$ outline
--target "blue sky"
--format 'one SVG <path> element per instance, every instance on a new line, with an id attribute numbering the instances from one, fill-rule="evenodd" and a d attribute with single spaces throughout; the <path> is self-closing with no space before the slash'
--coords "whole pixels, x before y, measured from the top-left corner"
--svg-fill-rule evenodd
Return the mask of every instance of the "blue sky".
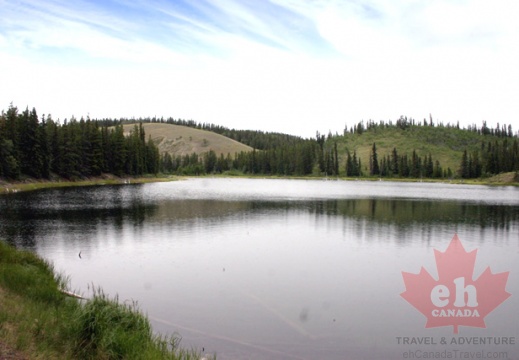
<path id="1" fill-rule="evenodd" d="M 486 121 L 491 125 L 507 123 L 519 131 L 519 1 L 458 0 L 446 1 L 392 0 L 350 1 L 328 0 L 216 0 L 212 1 L 122 0 L 94 1 L 44 0 L 0 0 L 0 107 L 6 109 L 11 102 L 21 108 L 29 106 L 56 119 L 87 116 L 94 118 L 159 116 L 190 119 L 234 128 L 284 132 L 309 137 L 316 133 L 339 132 L 361 120 L 396 120 L 401 114 L 421 120 L 431 114 L 435 120 L 466 125 Z"/>

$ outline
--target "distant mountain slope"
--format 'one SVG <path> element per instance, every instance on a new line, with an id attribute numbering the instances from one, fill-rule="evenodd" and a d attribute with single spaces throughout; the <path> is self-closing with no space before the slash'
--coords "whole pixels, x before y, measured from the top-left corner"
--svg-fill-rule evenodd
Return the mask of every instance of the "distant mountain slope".
<path id="1" fill-rule="evenodd" d="M 195 153 L 200 154 L 213 150 L 218 156 L 221 154 L 234 156 L 235 153 L 253 151 L 252 147 L 243 144 L 237 141 L 216 133 L 185 126 L 162 123 L 143 123 L 146 139 L 150 136 L 159 149 L 161 154 L 167 152 L 173 155 L 183 155 Z M 125 134 L 130 132 L 134 128 L 135 124 L 127 124 L 123 126 Z"/>
<path id="2" fill-rule="evenodd" d="M 384 156 L 391 155 L 391 151 L 396 148 L 399 155 L 411 155 L 414 149 L 420 157 L 424 157 L 431 154 L 434 161 L 438 160 L 444 169 L 450 168 L 454 173 L 459 169 L 464 149 L 470 153 L 481 149 L 481 144 L 503 139 L 490 135 L 484 136 L 476 132 L 456 128 L 421 126 L 411 126 L 405 129 L 393 127 L 378 127 L 366 130 L 361 133 L 348 133 L 343 136 L 339 136 L 332 139 L 338 143 L 340 164 L 344 164 L 347 151 L 355 151 L 362 161 L 363 171 L 367 171 L 373 143 L 376 143 L 378 158 L 379 163 Z M 512 142 L 516 138 L 512 138 L 508 141 Z"/>

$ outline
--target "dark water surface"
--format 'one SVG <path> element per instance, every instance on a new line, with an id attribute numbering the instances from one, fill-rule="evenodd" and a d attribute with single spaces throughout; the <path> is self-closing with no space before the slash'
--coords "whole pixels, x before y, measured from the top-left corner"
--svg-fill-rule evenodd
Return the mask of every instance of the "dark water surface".
<path id="1" fill-rule="evenodd" d="M 203 348 L 221 359 L 388 359 L 421 358 L 433 354 L 462 358 L 464 352 L 495 358 L 519 359 L 519 188 L 413 183 L 238 179 L 194 179 L 167 183 L 59 189 L 0 195 L 0 239 L 34 251 L 53 262 L 57 270 L 71 276 L 71 289 L 89 296 L 93 283 L 123 301 L 135 299 L 151 319 L 155 330 L 165 333 L 180 332 L 183 346 Z M 467 251 L 478 249 L 473 275 L 475 280 L 489 265 L 493 273 L 510 271 L 506 289 L 512 295 L 485 318 L 486 328 L 461 327 L 455 335 L 452 326 L 425 329 L 426 318 L 399 295 L 406 290 L 401 272 L 418 273 L 422 265 L 433 277 L 437 277 L 434 248 L 444 252 L 456 232 Z M 477 344 L 464 345 L 439 344 L 442 337 L 449 342 L 454 338 L 504 337 L 516 339 L 515 345 Z M 397 337 L 427 338 L 438 344 L 404 344 Z"/>

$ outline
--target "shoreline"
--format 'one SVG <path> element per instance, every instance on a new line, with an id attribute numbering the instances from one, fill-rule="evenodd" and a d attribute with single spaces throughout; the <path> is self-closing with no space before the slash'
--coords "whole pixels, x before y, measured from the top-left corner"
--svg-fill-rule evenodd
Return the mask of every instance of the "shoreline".
<path id="1" fill-rule="evenodd" d="M 0 180 L 0 194 L 31 191 L 49 188 L 79 187 L 90 186 L 118 185 L 135 184 L 141 184 L 155 182 L 161 182 L 176 181 L 181 179 L 184 177 L 171 175 L 172 176 L 161 176 L 139 177 L 135 178 L 131 177 L 126 177 L 122 178 L 110 175 L 104 177 L 76 180 L 76 181 L 64 179 L 52 180 L 30 179 L 15 182 L 3 181 Z"/>
<path id="2" fill-rule="evenodd" d="M 68 278 L 64 275 L 56 272 L 51 264 L 33 252 L 16 248 L 0 240 L 0 359 L 60 359 L 64 358 L 139 359 L 143 358 L 188 360 L 201 358 L 202 354 L 198 349 L 178 347 L 182 338 L 178 335 L 162 335 L 154 333 L 149 318 L 135 303 L 131 304 L 120 302 L 117 295 L 110 297 L 103 292 L 101 288 L 93 288 L 91 297 L 81 302 L 68 291 Z"/>
<path id="3" fill-rule="evenodd" d="M 186 176 L 172 175 L 140 177 L 126 177 L 122 178 L 111 175 L 107 175 L 102 177 L 78 180 L 74 181 L 65 179 L 52 180 L 30 179 L 15 182 L 11 182 L 4 180 L 0 180 L 0 195 L 11 193 L 31 191 L 49 188 L 76 187 L 92 186 L 115 185 L 140 184 L 159 182 L 177 181 L 190 178 L 219 178 L 282 179 L 345 181 L 370 181 L 414 183 L 420 182 L 427 183 L 441 183 L 459 185 L 513 186 L 519 186 L 519 175 L 512 173 L 501 174 L 485 179 L 432 179 L 390 178 L 368 177 L 347 177 L 343 176 L 327 177 L 311 175 L 312 176 L 288 176 L 266 175 L 254 175 L 242 174 L 238 175 L 222 174 L 211 174 L 196 176 Z"/>

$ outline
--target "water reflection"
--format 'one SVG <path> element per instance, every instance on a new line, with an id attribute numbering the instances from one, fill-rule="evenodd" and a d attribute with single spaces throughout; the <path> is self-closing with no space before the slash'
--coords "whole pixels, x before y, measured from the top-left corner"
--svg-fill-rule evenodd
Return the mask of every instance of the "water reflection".
<path id="1" fill-rule="evenodd" d="M 80 228 L 87 231 L 103 224 L 111 224 L 117 229 L 121 229 L 126 225 L 139 226 L 148 218 L 153 217 L 157 207 L 157 205 L 143 201 L 139 186 L 130 186 L 132 187 L 109 186 L 86 188 L 80 189 L 76 188 L 54 189 L 0 196 L 0 237 L 11 244 L 28 248 L 34 248 L 38 238 L 60 231 L 73 235 Z"/>
<path id="2" fill-rule="evenodd" d="M 404 227 L 410 224 L 456 224 L 460 223 L 478 226 L 482 228 L 491 227 L 508 229 L 511 223 L 516 222 L 519 218 L 519 206 L 488 205 L 477 203 L 466 203 L 442 201 L 420 201 L 376 199 L 360 199 L 358 200 L 341 200 L 325 202 L 314 206 L 316 213 L 328 215 L 339 215 L 347 217 L 368 219 L 380 223 L 386 223 Z"/>
<path id="3" fill-rule="evenodd" d="M 48 190 L 31 193 L 20 193 L 0 197 L 0 237 L 13 244 L 33 249 L 38 235 L 51 233 L 57 228 L 73 229 L 77 226 L 87 230 L 94 229 L 103 224 L 111 224 L 115 230 L 122 230 L 123 226 L 141 227 L 144 223 L 191 226 L 198 220 L 203 219 L 205 225 L 212 223 L 217 224 L 256 214 L 273 214 L 279 216 L 291 213 L 303 213 L 314 214 L 317 218 L 339 217 L 345 220 L 368 221 L 379 226 L 390 225 L 395 227 L 396 231 L 406 231 L 413 227 L 428 229 L 435 227 L 464 225 L 482 229 L 491 228 L 508 231 L 519 222 L 519 206 L 510 205 L 488 204 L 476 202 L 389 199 L 383 198 L 329 200 L 328 199 L 290 201 L 285 200 L 269 201 L 252 200 L 248 201 L 240 200 L 231 201 L 210 199 L 166 199 L 152 202 L 144 195 L 141 187 L 137 185 L 132 187 L 113 186 L 79 189 Z"/>
<path id="4" fill-rule="evenodd" d="M 433 185 L 442 192 L 431 194 L 431 184 L 414 184 L 405 188 L 392 184 L 342 182 L 203 179 L 172 183 L 51 190 L 0 196 L 0 237 L 14 244 L 35 250 L 72 279 L 72 288 L 85 294 L 88 284 L 96 283 L 112 295 L 119 294 L 121 299 L 136 299 L 150 316 L 155 330 L 167 333 L 181 331 L 184 346 L 203 347 L 217 353 L 219 359 L 321 358 L 334 359 L 401 359 L 403 348 L 396 345 L 395 336 L 448 336 L 450 329 L 424 329 L 425 319 L 398 295 L 404 290 L 401 271 L 418 272 L 422 266 L 434 275 L 435 268 L 433 249 L 443 250 L 456 231 L 468 250 L 479 248 L 475 270 L 477 275 L 490 265 L 495 272 L 511 271 L 507 291 L 514 295 L 488 318 L 489 329 L 463 329 L 463 334 L 478 336 L 484 334 L 519 337 L 516 319 L 512 315 L 519 304 L 518 266 L 519 202 L 516 189 Z"/>

